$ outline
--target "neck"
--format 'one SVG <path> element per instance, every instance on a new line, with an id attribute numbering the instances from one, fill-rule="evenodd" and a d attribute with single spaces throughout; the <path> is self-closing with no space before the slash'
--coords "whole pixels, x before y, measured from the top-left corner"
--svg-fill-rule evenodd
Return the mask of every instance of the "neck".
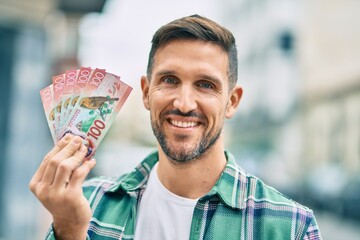
<path id="1" fill-rule="evenodd" d="M 210 149 L 199 158 L 184 164 L 174 164 L 164 153 L 159 146 L 159 156 L 158 175 L 161 182 L 169 191 L 179 196 L 192 199 L 200 198 L 201 197 L 210 191 L 220 176 L 226 165 L 226 159 L 222 142 L 220 139 Z"/>

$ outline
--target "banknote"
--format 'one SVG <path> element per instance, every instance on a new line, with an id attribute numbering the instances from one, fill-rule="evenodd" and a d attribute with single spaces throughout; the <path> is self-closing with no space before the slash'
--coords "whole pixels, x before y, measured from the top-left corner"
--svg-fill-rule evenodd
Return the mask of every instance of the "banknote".
<path id="1" fill-rule="evenodd" d="M 80 136 L 84 139 L 84 143 L 88 148 L 88 156 L 93 155 L 111 126 L 116 116 L 132 91 L 131 87 L 121 80 L 119 76 L 108 72 L 104 69 L 85 67 L 78 69 L 73 69 L 52 77 L 52 84 L 46 87 L 40 91 L 42 101 L 45 114 L 52 137 L 55 143 L 61 139 L 65 134 L 69 133 Z"/>
<path id="2" fill-rule="evenodd" d="M 63 122 L 61 118 L 62 106 L 62 95 L 64 90 L 65 84 L 65 80 L 64 75 L 66 74 L 58 74 L 60 75 L 53 76 L 52 79 L 53 85 L 54 113 L 56 132 L 55 130 L 57 140 L 59 140 L 61 136 L 57 133 L 60 133 L 63 126 Z"/>
<path id="3" fill-rule="evenodd" d="M 93 154 L 103 139 L 113 122 L 117 114 L 123 105 L 132 90 L 132 88 L 120 80 L 119 76 L 109 73 L 102 74 L 105 72 L 95 70 L 88 82 L 84 93 L 80 94 L 79 98 L 70 116 L 66 125 L 65 133 L 71 133 L 80 136 L 84 139 L 89 151 L 88 154 Z"/>
<path id="4" fill-rule="evenodd" d="M 76 85 L 77 71 L 78 70 L 69 70 L 65 72 L 64 79 L 64 88 L 62 94 L 62 106 L 61 117 L 62 125 L 64 125 L 71 111 L 71 104 L 70 100 L 73 95 L 74 86 Z"/>
<path id="5" fill-rule="evenodd" d="M 46 117 L 47 122 L 50 130 L 53 141 L 56 143 L 56 134 L 55 117 L 54 113 L 55 109 L 54 110 L 53 91 L 53 85 L 49 85 L 41 90 L 40 93 L 43 106 Z"/>
<path id="6" fill-rule="evenodd" d="M 76 103 L 81 94 L 86 96 L 96 89 L 101 82 L 104 78 L 106 73 L 105 69 L 101 69 L 95 68 L 97 69 L 92 70 L 90 75 L 85 85 L 85 82 L 80 83 L 79 82 L 80 86 L 78 86 L 76 81 L 77 77 L 77 70 L 67 70 L 63 76 L 64 80 L 64 87 L 62 88 L 59 87 L 61 95 L 61 101 L 58 103 L 61 104 L 61 115 L 58 127 L 56 131 L 58 138 L 62 138 L 66 131 L 67 125 L 69 120 L 69 116 L 71 113 L 69 105 L 71 100 L 73 100 L 71 106 L 72 104 L 71 111 L 76 105 Z M 75 94 L 74 89 L 81 91 Z M 69 84 L 66 83 L 69 82 Z"/>
<path id="7" fill-rule="evenodd" d="M 71 112 L 79 98 L 79 96 L 81 93 L 83 89 L 85 89 L 87 82 L 89 79 L 91 75 L 92 69 L 89 67 L 82 67 L 76 71 L 76 77 L 74 85 L 72 85 L 71 92 L 70 96 L 69 103 L 67 106 L 67 119 L 70 114 L 71 114 Z M 66 118 L 65 122 L 67 122 L 67 120 Z M 70 90 L 70 89 L 71 88 L 67 89 Z"/>
<path id="8" fill-rule="evenodd" d="M 104 78 L 106 74 L 106 70 L 105 69 L 101 69 L 95 68 L 97 69 L 92 70 L 90 75 L 86 83 L 78 83 L 82 85 L 82 87 L 78 87 L 76 82 L 74 87 L 73 89 L 77 88 L 81 91 L 77 94 L 73 93 L 73 99 L 77 101 L 72 103 L 75 105 L 71 108 L 73 109 L 77 107 L 76 103 L 77 103 L 81 95 L 82 96 L 86 96 L 90 95 L 94 91 L 95 91 L 100 84 Z M 70 116 L 70 119 L 67 115 L 66 120 L 64 117 L 61 121 L 61 129 L 57 129 L 61 138 L 67 131 L 67 127 L 71 118 Z M 63 102 L 67 100 L 68 96 L 63 94 Z"/>

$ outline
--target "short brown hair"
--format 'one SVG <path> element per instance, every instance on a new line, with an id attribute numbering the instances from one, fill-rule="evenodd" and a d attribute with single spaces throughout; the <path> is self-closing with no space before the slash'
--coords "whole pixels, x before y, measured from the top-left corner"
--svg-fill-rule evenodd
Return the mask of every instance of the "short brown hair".
<path id="1" fill-rule="evenodd" d="M 149 80 L 151 77 L 154 61 L 155 54 L 158 49 L 173 40 L 180 39 L 193 39 L 211 42 L 219 46 L 227 53 L 229 65 L 228 69 L 229 89 L 231 89 L 236 85 L 237 79 L 237 70 L 238 66 L 237 57 L 237 52 L 234 35 L 231 32 L 210 19 L 197 15 L 193 15 L 185 17 L 173 21 L 163 26 L 157 30 L 152 39 L 152 44 L 148 59 L 147 74 Z"/>

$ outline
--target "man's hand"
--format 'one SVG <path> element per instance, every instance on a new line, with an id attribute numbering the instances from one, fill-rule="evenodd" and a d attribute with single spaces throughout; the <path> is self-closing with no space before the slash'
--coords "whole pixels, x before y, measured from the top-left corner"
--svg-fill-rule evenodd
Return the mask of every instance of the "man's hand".
<path id="1" fill-rule="evenodd" d="M 86 160 L 85 157 L 87 150 L 80 137 L 67 134 L 56 145 L 45 157 L 29 184 L 30 189 L 34 194 L 52 215 L 53 219 L 55 232 L 58 239 L 85 239 L 88 227 L 92 214 L 90 206 L 87 200 L 83 195 L 82 188 L 82 184 L 90 171 L 95 165 L 95 160 Z"/>

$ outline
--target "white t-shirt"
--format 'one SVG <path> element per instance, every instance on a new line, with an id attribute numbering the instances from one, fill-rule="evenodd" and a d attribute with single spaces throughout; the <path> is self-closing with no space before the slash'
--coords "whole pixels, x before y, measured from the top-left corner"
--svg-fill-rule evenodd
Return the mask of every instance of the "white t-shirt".
<path id="1" fill-rule="evenodd" d="M 192 218 L 194 209 L 198 199 L 190 199 L 178 196 L 172 193 L 163 186 L 160 181 L 157 174 L 157 167 L 158 163 L 152 168 L 147 185 L 147 186 L 142 196 L 138 212 L 135 234 L 135 240 L 153 239 L 160 240 L 182 240 L 189 239 Z"/>

